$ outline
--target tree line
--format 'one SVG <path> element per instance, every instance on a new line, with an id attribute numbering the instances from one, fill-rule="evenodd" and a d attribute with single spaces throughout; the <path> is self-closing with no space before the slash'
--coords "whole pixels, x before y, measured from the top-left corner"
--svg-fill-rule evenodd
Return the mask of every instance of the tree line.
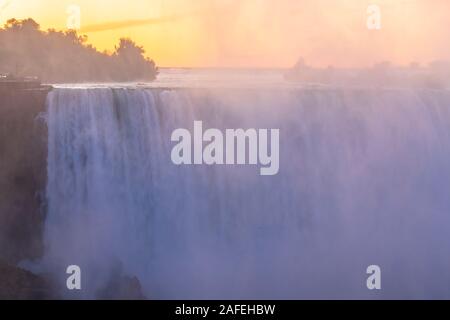
<path id="1" fill-rule="evenodd" d="M 156 78 L 158 71 L 154 61 L 145 56 L 145 50 L 129 38 L 121 38 L 113 53 L 101 52 L 87 42 L 87 36 L 77 34 L 76 30 L 58 31 L 51 29 L 43 32 L 38 24 L 31 18 L 22 20 L 12 19 L 7 21 L 3 28 L 0 28 L 0 73 L 21 76 L 37 76 L 44 82 L 56 83 L 69 82 L 104 82 L 151 81 Z"/>

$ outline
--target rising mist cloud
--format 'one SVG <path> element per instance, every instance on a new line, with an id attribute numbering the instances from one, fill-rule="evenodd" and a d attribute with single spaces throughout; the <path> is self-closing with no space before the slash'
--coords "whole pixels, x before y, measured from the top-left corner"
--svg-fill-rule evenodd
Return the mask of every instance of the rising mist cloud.
<path id="1" fill-rule="evenodd" d="M 443 0 L 232 0 L 161 0 L 157 1 L 131 0 L 126 1 L 114 0 L 108 1 L 76 0 L 82 11 L 82 33 L 88 33 L 90 43 L 101 50 L 113 51 L 119 37 L 130 37 L 142 44 L 150 55 L 163 66 L 291 67 L 301 56 L 312 66 L 323 67 L 330 65 L 338 67 L 366 67 L 382 61 L 390 61 L 394 64 L 408 64 L 413 61 L 426 64 L 433 60 L 450 59 L 450 47 L 447 40 L 450 21 L 447 16 L 450 11 L 450 2 Z M 49 0 L 31 0 L 26 2 L 14 2 L 7 15 L 15 14 L 19 16 L 34 17 L 46 27 L 59 29 L 65 26 L 65 5 L 70 4 L 69 0 L 56 3 Z M 367 30 L 367 9 L 370 4 L 379 5 L 381 12 L 382 26 L 380 30 Z M 49 6 L 55 7 L 54 13 L 48 10 Z"/>

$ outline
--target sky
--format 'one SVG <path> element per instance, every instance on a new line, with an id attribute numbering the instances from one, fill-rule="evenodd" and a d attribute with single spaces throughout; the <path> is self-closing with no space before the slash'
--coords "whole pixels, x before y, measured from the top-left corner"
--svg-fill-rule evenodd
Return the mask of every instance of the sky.
<path id="1" fill-rule="evenodd" d="M 290 67 L 302 56 L 308 64 L 318 67 L 362 67 L 385 61 L 403 65 L 415 62 L 426 64 L 434 60 L 450 60 L 450 0 L 144 0 L 0 0 L 0 24 L 11 18 L 34 18 L 43 29 L 52 28 L 64 30 L 70 17 L 69 8 L 73 4 L 80 8 L 80 31 L 88 36 L 88 41 L 100 50 L 113 51 L 120 37 L 130 37 L 145 48 L 147 55 L 156 61 L 157 65 L 165 67 L 254 67 L 267 68 Z M 368 29 L 367 20 L 374 16 L 366 11 L 371 4 L 377 5 L 380 11 L 380 29 Z"/>

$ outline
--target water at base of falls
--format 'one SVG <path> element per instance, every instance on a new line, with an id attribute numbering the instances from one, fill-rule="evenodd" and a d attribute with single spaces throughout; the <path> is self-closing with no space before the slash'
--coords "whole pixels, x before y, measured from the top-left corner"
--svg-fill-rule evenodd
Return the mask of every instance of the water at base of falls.
<path id="1" fill-rule="evenodd" d="M 386 90 L 230 89 L 77 89 L 59 88 L 49 94 L 47 118 L 49 133 L 46 240 L 47 252 L 41 263 L 48 272 L 66 277 L 65 268 L 69 265 L 79 265 L 83 271 L 83 297 L 94 298 L 118 267 L 127 275 L 137 276 L 147 297 L 156 298 L 428 298 L 450 298 L 450 235 L 450 91 Z M 260 176 L 256 166 L 175 166 L 171 160 L 171 132 L 178 128 L 191 128 L 194 120 L 201 120 L 206 128 L 280 128 L 280 170 L 276 176 Z M 374 263 L 382 269 L 382 291 L 369 291 L 366 286 L 366 268 Z"/>

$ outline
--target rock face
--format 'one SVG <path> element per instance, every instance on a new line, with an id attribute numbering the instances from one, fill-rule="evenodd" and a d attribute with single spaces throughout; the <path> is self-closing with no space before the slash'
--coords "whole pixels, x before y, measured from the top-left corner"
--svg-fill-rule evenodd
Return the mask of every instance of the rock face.
<path id="1" fill-rule="evenodd" d="M 32 300 L 41 299 L 52 299 L 57 297 L 54 294 L 50 284 L 44 277 L 35 275 L 29 272 L 0 261 L 0 300 L 9 299 L 19 300 L 34 299 Z"/>
<path id="2" fill-rule="evenodd" d="M 142 292 L 142 288 L 139 280 L 135 277 L 131 277 L 124 275 L 114 279 L 111 279 L 107 286 L 98 292 L 97 293 L 97 299 L 110 300 L 142 300 L 146 299 Z"/>
<path id="3" fill-rule="evenodd" d="M 46 126 L 43 119 L 39 119 L 39 115 L 45 111 L 46 90 L 4 90 L 0 88 L 0 259 L 13 265 L 23 259 L 31 259 L 39 257 L 43 251 L 42 234 L 43 223 L 45 216 L 45 208 L 44 194 L 46 182 L 46 172 L 47 140 Z"/>

